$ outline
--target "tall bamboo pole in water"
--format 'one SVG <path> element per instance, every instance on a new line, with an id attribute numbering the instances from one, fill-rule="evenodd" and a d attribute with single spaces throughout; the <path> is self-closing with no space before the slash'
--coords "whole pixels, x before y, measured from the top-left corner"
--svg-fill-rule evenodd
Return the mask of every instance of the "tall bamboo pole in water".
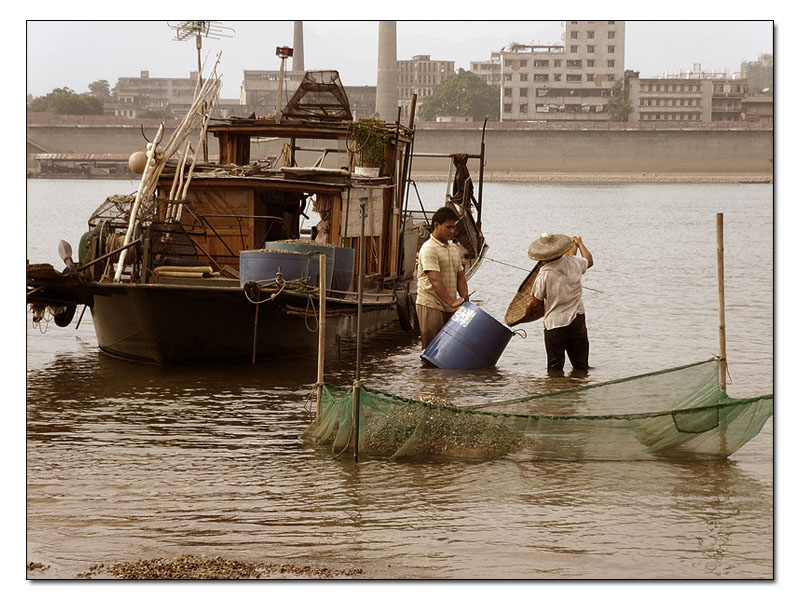
<path id="1" fill-rule="evenodd" d="M 719 335 L 720 357 L 720 383 L 723 390 L 726 390 L 727 359 L 726 350 L 725 309 L 724 288 L 724 255 L 723 232 L 723 213 L 717 213 L 716 217 L 717 237 L 717 259 L 718 281 L 719 313 Z"/>
<path id="2" fill-rule="evenodd" d="M 356 375 L 353 387 L 352 419 L 354 447 L 353 454 L 354 462 L 358 462 L 359 454 L 360 398 L 361 386 L 360 375 L 361 357 L 362 317 L 365 252 L 364 248 L 365 238 L 365 224 L 367 207 L 366 205 L 367 199 L 363 197 L 360 199 L 360 229 L 358 259 L 359 260 L 357 330 L 356 359 Z"/>
<path id="3" fill-rule="evenodd" d="M 326 336 L 326 255 L 322 252 L 319 256 L 319 316 L 318 367 L 317 392 L 316 415 L 317 420 L 319 420 L 321 413 L 322 389 L 324 378 L 325 350 Z"/>

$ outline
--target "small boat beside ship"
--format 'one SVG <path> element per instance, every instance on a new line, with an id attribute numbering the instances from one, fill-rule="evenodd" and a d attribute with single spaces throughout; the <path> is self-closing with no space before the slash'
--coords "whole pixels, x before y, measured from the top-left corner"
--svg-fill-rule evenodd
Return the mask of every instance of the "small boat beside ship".
<path id="1" fill-rule="evenodd" d="M 327 345 L 356 336 L 358 256 L 363 249 L 362 331 L 367 333 L 395 323 L 406 329 L 415 328 L 416 252 L 429 235 L 428 215 L 445 203 L 459 214 L 456 242 L 468 277 L 478 269 L 488 249 L 481 230 L 484 141 L 476 154 L 437 155 L 452 162 L 447 196 L 429 210 L 408 208 L 414 141 L 413 110 L 409 124 L 353 119 L 337 71 L 309 71 L 294 96 L 277 116 L 211 119 L 219 81 L 213 70 L 183 122 L 163 145 L 160 129 L 143 158 L 142 179 L 137 192 L 108 197 L 91 216 L 75 257 L 71 244 L 62 241 L 59 251 L 65 263 L 63 270 L 47 264 L 27 264 L 27 299 L 35 321 L 52 317 L 57 325 L 65 326 L 88 307 L 101 350 L 122 358 L 166 364 L 217 359 L 238 360 L 307 354 L 317 352 L 320 285 L 326 287 Z M 220 154 L 215 164 L 202 159 L 208 134 L 216 137 Z M 466 165 L 470 159 L 479 161 L 479 179 L 474 183 Z M 358 163 L 372 153 L 372 164 L 360 169 Z"/>

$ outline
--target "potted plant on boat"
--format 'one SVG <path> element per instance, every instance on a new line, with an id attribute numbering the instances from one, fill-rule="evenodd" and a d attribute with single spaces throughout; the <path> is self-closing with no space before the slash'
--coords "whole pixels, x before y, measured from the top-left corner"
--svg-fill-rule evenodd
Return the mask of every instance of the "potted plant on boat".
<path id="1" fill-rule="evenodd" d="M 348 148 L 352 155 L 355 164 L 354 174 L 369 177 L 378 177 L 386 159 L 384 154 L 387 135 L 383 127 L 383 122 L 372 117 L 368 119 L 353 122 L 348 135 Z"/>

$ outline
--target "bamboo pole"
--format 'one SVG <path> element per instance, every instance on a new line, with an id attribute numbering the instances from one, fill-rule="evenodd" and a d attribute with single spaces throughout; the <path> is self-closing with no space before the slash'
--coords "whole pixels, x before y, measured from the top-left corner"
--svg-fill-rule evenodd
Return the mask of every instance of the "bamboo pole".
<path id="1" fill-rule="evenodd" d="M 252 355 L 251 364 L 255 365 L 257 360 L 258 336 L 258 329 L 260 306 L 260 288 L 256 285 L 256 294 L 254 314 L 253 336 Z"/>
<path id="2" fill-rule="evenodd" d="M 358 293 L 357 328 L 356 361 L 356 375 L 353 390 L 353 415 L 352 413 L 354 446 L 353 453 L 354 462 L 358 462 L 359 456 L 360 400 L 361 383 L 360 378 L 361 357 L 362 317 L 365 252 L 364 246 L 365 224 L 367 207 L 366 203 L 367 199 L 362 197 L 360 199 L 360 227 L 359 250 Z"/>
<path id="3" fill-rule="evenodd" d="M 113 281 L 117 284 L 121 279 L 122 273 L 127 252 L 127 246 L 131 241 L 134 229 L 137 219 L 137 214 L 143 200 L 147 193 L 151 176 L 157 169 L 158 160 L 157 153 L 158 145 L 162 138 L 164 130 L 163 121 L 160 125 L 151 147 L 147 152 L 147 163 L 140 182 L 132 208 L 128 226 L 123 243 L 124 248 L 120 254 Z"/>
<path id="4" fill-rule="evenodd" d="M 324 378 L 326 330 L 326 255 L 322 252 L 319 256 L 319 313 L 320 317 L 319 324 L 318 361 L 317 395 L 316 412 L 316 417 L 319 421 L 321 414 L 322 390 Z"/>
<path id="5" fill-rule="evenodd" d="M 169 221 L 173 212 L 173 202 L 176 196 L 176 190 L 180 189 L 179 184 L 182 185 L 183 176 L 183 171 L 187 155 L 189 151 L 190 142 L 187 142 L 183 152 L 180 157 L 173 177 L 173 181 L 168 198 L 168 207 L 166 213 L 166 220 Z"/>
<path id="6" fill-rule="evenodd" d="M 206 97 L 210 93 L 219 93 L 219 81 L 216 77 L 216 68 L 220 58 L 219 53 L 211 75 L 201 90 L 201 94 L 196 97 L 189 112 L 167 143 L 161 150 L 159 159 L 159 145 L 163 136 L 164 124 L 161 124 L 155 138 L 148 151 L 148 160 L 137 191 L 123 245 L 127 245 L 131 239 L 141 204 L 151 200 L 151 196 L 158 182 L 159 177 L 167 161 L 178 149 L 195 125 L 195 120 Z M 121 254 L 115 271 L 114 282 L 118 283 L 121 279 L 125 258 L 127 253 L 124 249 Z"/>
<path id="7" fill-rule="evenodd" d="M 723 390 L 726 390 L 727 359 L 726 348 L 725 302 L 724 293 L 724 255 L 723 232 L 723 213 L 717 213 L 716 217 L 717 239 L 717 261 L 718 283 L 719 321 L 720 370 L 720 384 Z"/>

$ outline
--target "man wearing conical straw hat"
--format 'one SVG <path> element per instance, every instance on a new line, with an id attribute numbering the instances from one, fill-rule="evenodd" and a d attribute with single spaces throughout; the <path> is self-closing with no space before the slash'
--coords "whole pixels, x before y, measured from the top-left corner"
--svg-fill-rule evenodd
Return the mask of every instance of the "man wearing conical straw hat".
<path id="1" fill-rule="evenodd" d="M 528 247 L 528 256 L 542 265 L 534 283 L 531 300 L 525 313 L 530 319 L 536 309 L 544 304 L 544 338 L 549 374 L 563 371 L 566 352 L 575 371 L 588 371 L 589 342 L 586 327 L 584 306 L 582 300 L 582 275 L 594 264 L 592 255 L 585 246 L 580 236 L 568 236 L 560 234 L 544 233 Z M 575 255 L 576 247 L 580 252 L 580 256 Z"/>

